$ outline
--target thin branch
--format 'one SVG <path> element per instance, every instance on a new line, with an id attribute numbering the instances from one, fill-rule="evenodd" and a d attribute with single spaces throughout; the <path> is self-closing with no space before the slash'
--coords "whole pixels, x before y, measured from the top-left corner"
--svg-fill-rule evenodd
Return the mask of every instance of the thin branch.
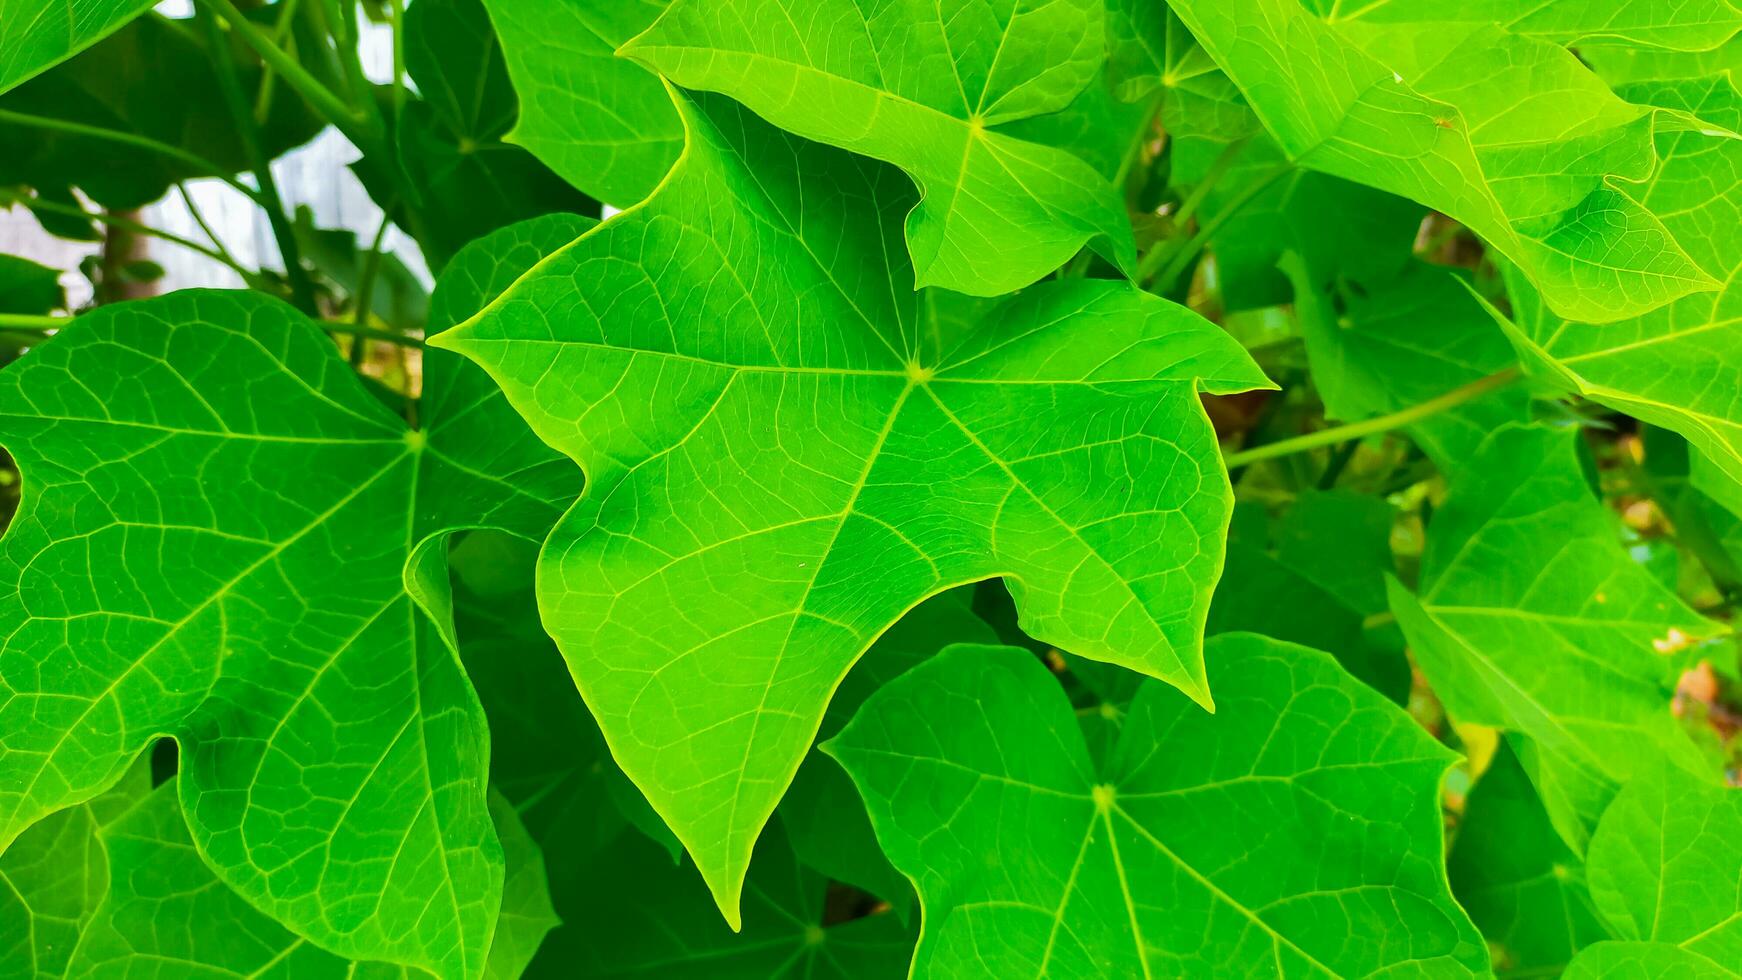
<path id="1" fill-rule="evenodd" d="M 95 221 L 138 234 L 163 240 L 201 254 L 235 271 L 251 284 L 259 281 L 258 273 L 239 264 L 231 257 L 196 241 L 113 214 L 88 212 L 82 208 L 0 190 L 0 205 L 8 206 L 16 204 L 32 210 L 65 215 Z"/>
<path id="2" fill-rule="evenodd" d="M 1444 412 L 1514 383 L 1522 376 L 1517 368 L 1508 368 L 1479 379 L 1415 406 L 1371 419 L 1323 430 L 1229 454 L 1223 459 L 1230 470 L 1262 460 L 1285 456 L 1385 432 L 1411 424 Z"/>
<path id="3" fill-rule="evenodd" d="M 61 132 L 132 146 L 150 151 L 188 165 L 203 175 L 213 176 L 235 189 L 257 204 L 265 205 L 260 193 L 235 179 L 216 163 L 174 146 L 140 135 L 53 118 L 0 109 L 0 122 L 24 127 Z"/>

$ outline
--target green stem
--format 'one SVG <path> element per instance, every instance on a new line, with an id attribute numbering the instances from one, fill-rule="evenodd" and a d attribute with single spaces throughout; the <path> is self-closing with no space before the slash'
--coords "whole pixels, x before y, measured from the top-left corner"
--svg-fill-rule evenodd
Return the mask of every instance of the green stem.
<path id="1" fill-rule="evenodd" d="M 219 88 L 244 145 L 262 198 L 261 205 L 265 211 L 284 264 L 294 303 L 303 312 L 312 316 L 317 313 L 313 284 L 302 264 L 300 252 L 271 169 L 271 160 L 263 147 L 260 130 L 242 89 L 229 46 L 216 17 L 207 12 L 199 18 L 205 23 L 212 44 Z"/>
<path id="2" fill-rule="evenodd" d="M 206 220 L 184 183 L 178 182 L 176 187 L 190 215 L 206 236 L 214 249 L 228 257 L 228 264 L 234 266 L 238 264 L 221 238 Z"/>
<path id="3" fill-rule="evenodd" d="M 256 203 L 264 206 L 259 193 L 236 180 L 216 163 L 171 145 L 140 135 L 53 118 L 0 109 L 0 122 L 30 128 L 60 132 L 137 147 L 178 161 L 194 168 L 198 174 L 215 176 Z"/>
<path id="4" fill-rule="evenodd" d="M 43 331 L 59 329 L 72 321 L 73 317 L 59 316 L 44 316 L 0 313 L 0 328 L 31 331 Z"/>
<path id="5" fill-rule="evenodd" d="M 346 324 L 328 321 L 321 321 L 321 328 L 331 333 L 341 334 L 413 348 L 422 348 L 426 345 L 423 340 L 393 331 L 352 324 Z"/>
<path id="6" fill-rule="evenodd" d="M 0 205 L 18 204 L 34 211 L 45 211 L 95 221 L 138 234 L 163 240 L 206 256 L 235 271 L 251 285 L 260 279 L 256 272 L 241 265 L 228 255 L 184 237 L 112 214 L 88 212 L 80 208 L 0 190 Z"/>
<path id="7" fill-rule="evenodd" d="M 1183 200 L 1179 209 L 1172 217 L 1172 232 L 1166 237 L 1152 244 L 1139 261 L 1137 281 L 1141 283 L 1152 277 L 1165 260 L 1179 249 L 1186 238 L 1190 220 L 1208 195 L 1231 168 L 1251 138 L 1245 137 L 1231 141 L 1213 162 L 1203 177 Z"/>
<path id="8" fill-rule="evenodd" d="M 1189 241 L 1169 255 L 1171 259 L 1155 280 L 1156 292 L 1166 294 L 1172 290 L 1180 276 L 1222 226 L 1277 180 L 1296 169 L 1292 164 L 1283 164 L 1249 186 L 1207 222 L 1203 223 Z"/>
<path id="9" fill-rule="evenodd" d="M 1364 421 L 1323 430 L 1225 455 L 1224 462 L 1230 470 L 1263 460 L 1289 455 L 1386 432 L 1434 416 L 1516 382 L 1521 377 L 1517 368 L 1508 368 L 1472 382 L 1412 407 Z"/>
<path id="10" fill-rule="evenodd" d="M 278 46 L 241 13 L 230 0 L 199 0 L 219 17 L 239 36 L 258 53 L 262 60 L 356 145 L 366 151 L 385 144 L 385 132 L 370 127 L 371 118 L 369 113 L 352 106 L 336 95 L 311 74 L 295 59 Z"/>
<path id="11" fill-rule="evenodd" d="M 388 216 L 384 213 L 365 260 L 358 288 L 354 297 L 355 308 L 353 315 L 353 323 L 361 327 L 366 324 L 372 308 L 374 290 L 383 260 L 382 245 L 390 223 Z M 353 347 L 351 361 L 354 367 L 362 366 L 365 344 L 360 338 Z"/>

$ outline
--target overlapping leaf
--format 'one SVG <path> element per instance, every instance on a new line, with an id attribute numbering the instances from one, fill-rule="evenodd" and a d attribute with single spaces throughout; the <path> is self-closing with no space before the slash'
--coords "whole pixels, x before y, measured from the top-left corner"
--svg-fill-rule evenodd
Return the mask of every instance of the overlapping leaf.
<path id="1" fill-rule="evenodd" d="M 809 746 L 834 686 L 877 635 L 923 598 L 963 582 L 1006 575 L 1030 632 L 1049 643 L 1163 678 L 1208 703 L 1198 646 L 1209 593 L 1219 569 L 1230 494 L 1197 391 L 1232 392 L 1268 383 L 1228 335 L 1182 308 L 1109 282 L 1050 283 L 995 308 L 965 333 L 916 294 L 897 229 L 912 193 L 899 172 L 777 132 L 723 99 L 686 109 L 688 151 L 659 193 L 544 261 L 474 321 L 436 339 L 484 364 L 540 435 L 587 468 L 588 492 L 547 543 L 540 574 L 541 608 L 618 760 L 684 842 L 731 919 L 753 842 Z"/>
<path id="2" fill-rule="evenodd" d="M 1243 92 L 1285 154 L 1302 165 L 1408 197 L 1462 221 L 1524 270 L 1556 311 L 1595 323 L 1634 316 L 1718 284 L 1677 242 L 1658 215 L 1628 194 L 1631 183 L 1651 179 L 1658 165 L 1652 139 L 1661 121 L 1657 112 L 1621 101 L 1567 51 L 1543 40 L 1506 33 L 1494 25 L 1412 20 L 1378 24 L 1341 17 L 1323 21 L 1294 0 L 1228 4 L 1206 0 L 1182 0 L 1172 6 Z"/>
<path id="3" fill-rule="evenodd" d="M 1212 639 L 1206 652 L 1222 705 L 1213 717 L 1167 686 L 1149 681 L 1137 695 L 1111 757 L 1097 767 L 1057 681 L 1025 650 L 954 646 L 878 691 L 827 750 L 844 763 L 865 797 L 884 848 L 919 889 L 926 917 L 913 975 L 927 977 L 1152 976 L 1366 976 L 1392 972 L 1455 977 L 1483 973 L 1488 963 L 1479 938 L 1444 882 L 1437 786 L 1453 758 L 1398 709 L 1351 678 L 1324 653 L 1245 633 Z"/>
<path id="4" fill-rule="evenodd" d="M 1449 880 L 1455 895 L 1492 945 L 1496 970 L 1503 975 L 1529 976 L 1563 969 L 1582 947 L 1611 937 L 1593 903 L 1581 861 L 1558 835 L 1514 753 L 1503 745 L 1469 796 L 1448 863 Z"/>
<path id="5" fill-rule="evenodd" d="M 1680 432 L 1733 484 L 1742 485 L 1742 291 L 1737 285 L 1742 274 L 1742 142 L 1690 131 L 1659 136 L 1665 163 L 1654 179 L 1635 192 L 1643 205 L 1664 216 L 1667 227 L 1703 266 L 1718 272 L 1726 281 L 1720 292 L 1695 294 L 1647 315 L 1618 323 L 1599 325 L 1569 321 L 1553 315 L 1530 284 L 1516 271 L 1509 277 L 1517 325 L 1506 323 L 1522 354 L 1550 380 L 1622 412 Z M 1635 100 L 1683 110 L 1727 127 L 1742 127 L 1742 98 L 1728 73 L 1713 78 L 1633 84 L 1621 90 Z"/>
<path id="6" fill-rule="evenodd" d="M 680 0 L 623 51 L 686 88 L 724 92 L 783 129 L 897 165 L 911 176 L 922 192 L 905 228 L 918 282 L 977 295 L 996 295 L 1033 283 L 1091 243 L 1127 270 L 1135 257 L 1131 231 L 1113 182 L 1065 150 L 1009 134 L 1008 126 L 1063 110 L 1100 77 L 1106 50 L 1104 0 L 1009 0 L 945 6 L 914 0 L 865 7 L 850 0 Z"/>
<path id="7" fill-rule="evenodd" d="M 1619 546 L 1612 515 L 1592 496 L 1575 453 L 1575 433 L 1513 426 L 1499 431 L 1457 469 L 1446 504 L 1435 513 L 1422 563 L 1419 598 L 1393 581 L 1390 604 L 1435 692 L 1454 719 L 1506 729 L 1557 830 L 1575 850 L 1582 853 L 1597 819 L 1620 785 L 1644 769 L 1672 764 L 1703 772 L 1701 757 L 1668 709 L 1674 680 L 1665 651 L 1679 649 L 1720 628 L 1698 617 Z"/>
<path id="8" fill-rule="evenodd" d="M 1658 0 L 1540 0 L 1528 4 L 1511 0 L 1477 0 L 1453 5 L 1430 0 L 1382 0 L 1345 11 L 1337 0 L 1306 0 L 1307 5 L 1322 15 L 1374 23 L 1430 21 L 1497 24 L 1509 32 L 1562 45 L 1576 45 L 1586 42 L 1623 44 L 1680 51 L 1703 51 L 1718 47 L 1742 31 L 1742 9 L 1731 0 L 1686 0 L 1669 4 Z"/>
<path id="9" fill-rule="evenodd" d="M 1313 381 L 1323 401 L 1327 418 L 1352 422 L 1416 406 L 1517 365 L 1517 356 L 1484 307 L 1453 272 L 1411 261 L 1394 277 L 1363 282 L 1315 280 L 1304 259 L 1290 254 L 1282 264 L 1294 286 L 1295 307 L 1313 371 Z M 1409 433 L 1444 470 L 1469 457 L 1487 435 L 1508 422 L 1529 421 L 1529 397 L 1524 388 L 1513 386 L 1458 407 L 1456 411 L 1435 414 L 1408 427 Z"/>
<path id="10" fill-rule="evenodd" d="M 86 48 L 153 6 L 153 0 L 0 0 L 0 93 Z"/>
<path id="11" fill-rule="evenodd" d="M 1729 977 L 1742 959 L 1742 794 L 1669 769 L 1644 771 L 1619 793 L 1594 834 L 1589 851 L 1589 877 L 1593 899 L 1619 940 L 1592 945 L 1575 958 L 1565 975 L 1570 978 L 1625 977 Z"/>
<path id="12" fill-rule="evenodd" d="M 635 63 L 615 57 L 615 49 L 654 22 L 669 0 L 587 0 L 559 3 L 527 3 L 522 0 L 485 0 L 501 42 L 503 57 L 521 104 L 519 120 L 508 140 L 528 148 L 543 162 L 589 196 L 621 208 L 646 198 L 677 158 L 683 147 L 683 127 L 657 77 Z"/>
<path id="13" fill-rule="evenodd" d="M 291 929 L 341 955 L 419 965 L 447 977 L 477 976 L 484 966 L 502 886 L 502 862 L 482 793 L 487 741 L 481 711 L 448 641 L 445 535 L 456 527 L 487 525 L 538 538 L 574 493 L 574 468 L 533 439 L 478 369 L 437 351 L 427 362 L 423 429 L 410 430 L 360 385 L 319 329 L 290 308 L 257 294 L 192 291 L 90 313 L 0 375 L 0 436 L 26 476 L 26 498 L 0 550 L 0 636 L 0 820 L 7 841 L 41 816 L 99 794 L 157 734 L 172 734 L 183 744 L 181 790 L 195 840 L 226 882 Z"/>

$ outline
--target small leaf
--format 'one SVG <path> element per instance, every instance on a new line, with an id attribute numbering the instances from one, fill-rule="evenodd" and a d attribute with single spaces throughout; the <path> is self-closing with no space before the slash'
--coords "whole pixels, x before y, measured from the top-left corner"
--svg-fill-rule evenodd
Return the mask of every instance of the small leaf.
<path id="1" fill-rule="evenodd" d="M 1058 267 L 1089 243 L 1128 271 L 1136 258 L 1129 223 L 1112 182 L 1069 152 L 1007 134 L 1004 126 L 1063 109 L 1099 78 L 1105 47 L 1104 0 L 1059 0 L 1041 4 L 1004 0 L 945 9 L 919 0 L 903 0 L 869 12 L 851 0 L 815 0 L 800 19 L 786 9 L 790 0 L 677 0 L 656 23 L 622 50 L 684 87 L 725 93 L 789 132 L 894 164 L 908 173 L 922 193 L 905 226 L 918 284 L 991 297 L 1029 284 Z"/>
<path id="2" fill-rule="evenodd" d="M 17 256 L 0 254 L 0 313 L 10 314 L 43 315 L 66 307 L 65 291 L 60 284 L 58 271 Z"/>
<path id="3" fill-rule="evenodd" d="M 1326 654 L 1248 634 L 1212 639 L 1206 654 L 1223 704 L 1213 717 L 1167 686 L 1148 681 L 1134 702 L 1113 755 L 1097 772 L 1064 691 L 1031 654 L 1011 648 L 954 646 L 878 691 L 826 750 L 842 761 L 865 797 L 884 848 L 920 891 L 926 922 L 912 975 L 930 977 L 1290 975 L 1365 976 L 1396 970 L 1451 976 L 1480 974 L 1488 963 L 1476 931 L 1453 900 L 1444 878 L 1437 787 L 1452 758 L 1401 711 L 1347 676 Z"/>
<path id="4" fill-rule="evenodd" d="M 532 151 L 541 161 L 587 195 L 623 209 L 647 197 L 683 150 L 683 128 L 658 77 L 636 63 L 614 56 L 617 48 L 654 22 L 670 0 L 615 0 L 611 2 L 527 3 L 516 0 L 484 0 L 501 41 L 506 66 L 521 101 L 520 120 L 507 139 Z"/>

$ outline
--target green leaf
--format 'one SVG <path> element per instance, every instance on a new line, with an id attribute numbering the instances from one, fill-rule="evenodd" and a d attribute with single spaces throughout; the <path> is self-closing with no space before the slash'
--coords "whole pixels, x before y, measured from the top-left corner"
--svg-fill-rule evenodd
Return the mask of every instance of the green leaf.
<path id="1" fill-rule="evenodd" d="M 607 3 L 527 3 L 520 0 L 484 0 L 502 44 L 503 57 L 521 102 L 520 119 L 508 140 L 528 149 L 548 166 L 590 197 L 624 208 L 648 196 L 683 150 L 683 127 L 659 78 L 639 65 L 615 56 L 615 49 L 654 22 L 669 0 L 617 0 Z"/>
<path id="2" fill-rule="evenodd" d="M 1674 681 L 1666 653 L 1722 629 L 1696 615 L 1620 547 L 1613 516 L 1592 496 L 1575 453 L 1576 433 L 1513 426 L 1499 430 L 1453 473 L 1447 501 L 1434 515 L 1422 561 L 1419 598 L 1393 580 L 1389 600 L 1416 658 L 1449 714 L 1461 721 L 1506 729 L 1559 834 L 1581 854 L 1598 817 L 1620 786 L 1643 771 L 1669 762 L 1703 773 L 1703 758 L 1669 711 Z"/>
<path id="3" fill-rule="evenodd" d="M 1730 0 L 1698 0 L 1676 3 L 1647 0 L 1555 0 L 1523 4 L 1510 0 L 1477 0 L 1453 5 L 1433 0 L 1388 0 L 1335 16 L 1342 20 L 1384 23 L 1419 21 L 1498 25 L 1509 32 L 1567 46 L 1589 43 L 1630 45 L 1690 52 L 1716 48 L 1742 31 L 1742 8 Z M 1323 12 L 1326 6 L 1338 7 L 1336 0 L 1308 0 L 1307 5 Z"/>
<path id="4" fill-rule="evenodd" d="M 1444 878 L 1437 785 L 1453 759 L 1401 711 L 1350 678 L 1325 654 L 1247 634 L 1212 639 L 1206 653 L 1222 704 L 1213 716 L 1163 684 L 1147 682 L 1132 707 L 1112 757 L 1097 772 L 1064 692 L 1032 655 L 1010 648 L 953 646 L 877 692 L 827 750 L 843 762 L 865 797 L 884 848 L 919 889 L 926 917 L 913 975 L 926 977 L 1288 975 L 1360 976 L 1412 970 L 1435 977 L 1480 974 L 1488 965 L 1478 934 L 1453 900 Z"/>
<path id="5" fill-rule="evenodd" d="M 905 918 L 913 897 L 911 887 L 889 862 L 878 845 L 863 804 L 847 776 L 835 761 L 813 750 L 800 767 L 777 812 L 800 861 L 833 879 L 859 887 L 891 904 Z M 997 643 L 994 630 L 971 611 L 971 586 L 936 595 L 906 614 L 876 641 L 843 680 L 829 703 L 815 740 L 819 743 L 835 736 L 872 692 L 951 643 Z"/>
<path id="6" fill-rule="evenodd" d="M 0 0 L 0 93 L 88 47 L 152 7 L 152 0 L 9 0 Z"/>
<path id="7" fill-rule="evenodd" d="M 1401 273 L 1411 263 L 1411 250 L 1423 217 L 1422 208 L 1414 202 L 1326 174 L 1290 166 L 1272 140 L 1259 136 L 1242 147 L 1237 162 L 1204 197 L 1204 210 L 1219 226 L 1209 240 L 1215 255 L 1217 277 L 1227 309 L 1250 309 L 1286 303 L 1291 297 L 1288 276 L 1277 266 L 1286 254 L 1295 254 L 1304 262 L 1314 281 L 1329 282 L 1344 277 L 1363 283 L 1383 282 Z M 1220 144 L 1202 144 L 1176 143 L 1177 167 L 1191 167 L 1209 152 L 1223 152 Z"/>
<path id="8" fill-rule="evenodd" d="M 684 87 L 725 93 L 789 132 L 894 164 L 907 172 L 922 191 L 904 229 L 920 286 L 939 286 L 975 295 L 992 296 L 1028 285 L 1061 265 L 1089 243 L 1129 272 L 1135 259 L 1131 228 L 1113 182 L 1067 151 L 1007 133 L 1007 125 L 1064 109 L 1100 77 L 1105 50 L 1104 0 L 1004 0 L 961 7 L 948 15 L 934 3 L 900 0 L 868 12 L 851 0 L 812 0 L 799 15 L 792 0 L 676 0 L 664 15 L 622 50 Z"/>
<path id="9" fill-rule="evenodd" d="M 1517 364 L 1517 355 L 1489 313 L 1453 271 L 1412 261 L 1391 279 L 1329 282 L 1313 278 L 1304 260 L 1291 254 L 1281 264 L 1293 284 L 1295 305 L 1317 389 L 1324 403 L 1326 418 L 1354 422 L 1418 405 Z M 1443 470 L 1470 456 L 1489 433 L 1510 422 L 1528 422 L 1530 415 L 1528 391 L 1514 385 L 1408 426 L 1406 431 Z"/>
<path id="10" fill-rule="evenodd" d="M 913 951 L 914 935 L 888 912 L 832 923 L 825 907 L 826 879 L 797 863 L 783 833 L 772 829 L 759 845 L 747 885 L 742 930 L 735 931 L 724 925 L 693 865 L 675 866 L 651 843 L 633 834 L 598 851 L 591 861 L 574 869 L 567 891 L 573 904 L 562 907 L 567 924 L 552 936 L 547 950 L 534 964 L 529 977 L 598 978 L 652 977 L 703 980 L 901 980 Z"/>
<path id="11" fill-rule="evenodd" d="M 85 52 L 0 98 L 0 108 L 116 131 L 158 141 L 211 162 L 217 172 L 156 151 L 83 135 L 0 123 L 0 144 L 8 148 L 0 158 L 0 185 L 18 183 L 37 187 L 76 186 L 97 203 L 117 211 L 141 207 L 163 196 L 175 181 L 242 172 L 250 168 L 249 154 L 221 92 L 213 51 L 204 35 L 186 23 L 152 15 L 138 19 Z M 302 100 L 280 90 L 262 127 L 263 151 L 272 158 L 314 137 L 324 124 Z M 244 47 L 233 52 L 243 90 L 252 93 L 261 85 L 261 63 Z"/>
<path id="12" fill-rule="evenodd" d="M 408 103 L 398 121 L 398 155 L 418 198 L 411 203 L 420 245 L 437 270 L 463 245 L 498 228 L 547 213 L 596 211 L 596 205 L 523 149 L 503 142 L 520 111 L 503 59 L 503 52 L 481 0 L 420 0 L 405 11 L 406 71 L 424 98 Z"/>
<path id="13" fill-rule="evenodd" d="M 1448 875 L 1454 894 L 1490 942 L 1500 975 L 1531 976 L 1563 970 L 1576 952 L 1588 944 L 1611 938 L 1592 902 L 1582 863 L 1555 831 L 1542 804 L 1514 753 L 1503 744 L 1469 796 L 1448 861 Z"/>
<path id="14" fill-rule="evenodd" d="M 1515 271 L 1508 278 L 1516 322 L 1501 318 L 1524 358 L 1544 379 L 1642 420 L 1678 431 L 1734 483 L 1742 485 L 1742 409 L 1734 395 L 1742 383 L 1742 361 L 1733 353 L 1742 347 L 1742 288 L 1742 156 L 1742 142 L 1695 132 L 1661 134 L 1658 147 L 1666 162 L 1651 182 L 1635 192 L 1643 205 L 1664 216 L 1671 233 L 1706 267 L 1721 271 L 1726 282 L 1721 292 L 1692 295 L 1646 316 L 1604 326 L 1570 321 L 1554 314 L 1531 286 Z M 1640 84 L 1622 90 L 1632 99 L 1684 111 L 1727 127 L 1742 127 L 1742 96 L 1727 73 L 1715 78 Z"/>
<path id="15" fill-rule="evenodd" d="M 1393 513 L 1383 501 L 1342 492 L 1328 493 L 1310 491 L 1300 496 L 1271 532 L 1260 522 L 1257 535 L 1237 529 L 1228 538 L 1227 564 L 1210 611 L 1207 633 L 1256 632 L 1281 640 L 1332 651 L 1346 670 L 1396 703 L 1406 703 L 1411 687 L 1410 668 L 1395 628 L 1368 627 L 1366 620 L 1385 609 L 1384 578 L 1394 571 L 1389 539 Z"/>
<path id="16" fill-rule="evenodd" d="M 1732 978 L 1742 957 L 1742 891 L 1737 884 L 1742 871 L 1742 797 L 1735 790 L 1700 781 L 1674 769 L 1646 770 L 1622 789 L 1596 829 L 1589 851 L 1589 878 L 1593 898 L 1620 941 L 1596 943 L 1575 958 L 1563 976 L 1580 980 L 1617 977 L 1629 980 Z"/>
<path id="17" fill-rule="evenodd" d="M 1175 13 L 1165 5 L 1137 0 L 1108 0 L 1106 16 L 1109 41 L 1109 70 L 1114 90 L 1121 99 L 1138 100 L 1158 91 L 1162 92 L 1162 127 L 1172 138 L 1205 138 L 1222 144 L 1260 132 L 1261 126 L 1238 89 L 1196 41 Z"/>
<path id="18" fill-rule="evenodd" d="M 60 284 L 58 271 L 21 257 L 0 254 L 0 313 L 32 315 L 43 315 L 66 307 L 65 291 Z"/>
<path id="19" fill-rule="evenodd" d="M 108 791 L 78 806 L 57 812 L 20 835 L 0 858 L 0 936 L 0 973 L 23 980 L 56 980 L 64 976 L 78 940 L 96 914 L 109 888 L 109 866 L 97 834 L 151 794 L 150 764 L 143 759 Z"/>
<path id="20" fill-rule="evenodd" d="M 1030 633 L 1050 643 L 1164 678 L 1206 701 L 1198 643 L 1231 500 L 1199 391 L 1232 392 L 1269 383 L 1228 335 L 1183 308 L 1110 282 L 1063 281 L 1020 294 L 959 337 L 918 297 L 894 228 L 913 199 L 896 172 L 774 131 L 737 106 L 715 100 L 687 110 L 688 152 L 658 194 L 554 254 L 475 320 L 435 340 L 483 363 L 539 434 L 588 470 L 588 493 L 545 545 L 540 606 L 617 758 L 694 856 L 731 920 L 753 842 L 809 746 L 834 686 L 878 634 L 929 594 L 998 574 L 1010 578 Z"/>
<path id="21" fill-rule="evenodd" d="M 1659 113 L 1621 101 L 1567 51 L 1546 42 L 1504 33 L 1495 26 L 1413 21 L 1382 25 L 1320 20 L 1294 0 L 1228 4 L 1207 0 L 1180 0 L 1172 6 L 1241 89 L 1286 155 L 1300 165 L 1386 190 L 1442 211 L 1471 228 L 1525 271 L 1560 313 L 1596 322 L 1637 315 L 1718 284 L 1674 240 L 1657 215 L 1628 195 L 1631 182 L 1650 179 L 1658 163 L 1651 143 Z"/>
<path id="22" fill-rule="evenodd" d="M 158 732 L 182 743 L 182 790 L 199 848 L 228 884 L 296 932 L 344 956 L 408 963 L 455 977 L 481 973 L 501 892 L 501 856 L 484 802 L 484 716 L 451 648 L 444 540 L 456 527 L 495 526 L 537 538 L 572 497 L 574 468 L 533 439 L 478 369 L 435 351 L 425 362 L 424 429 L 410 430 L 360 385 L 316 326 L 288 307 L 258 294 L 192 291 L 88 313 L 0 375 L 0 434 L 25 476 L 25 501 L 0 547 L 0 732 L 0 840 L 9 840 L 37 819 L 103 791 Z"/>

